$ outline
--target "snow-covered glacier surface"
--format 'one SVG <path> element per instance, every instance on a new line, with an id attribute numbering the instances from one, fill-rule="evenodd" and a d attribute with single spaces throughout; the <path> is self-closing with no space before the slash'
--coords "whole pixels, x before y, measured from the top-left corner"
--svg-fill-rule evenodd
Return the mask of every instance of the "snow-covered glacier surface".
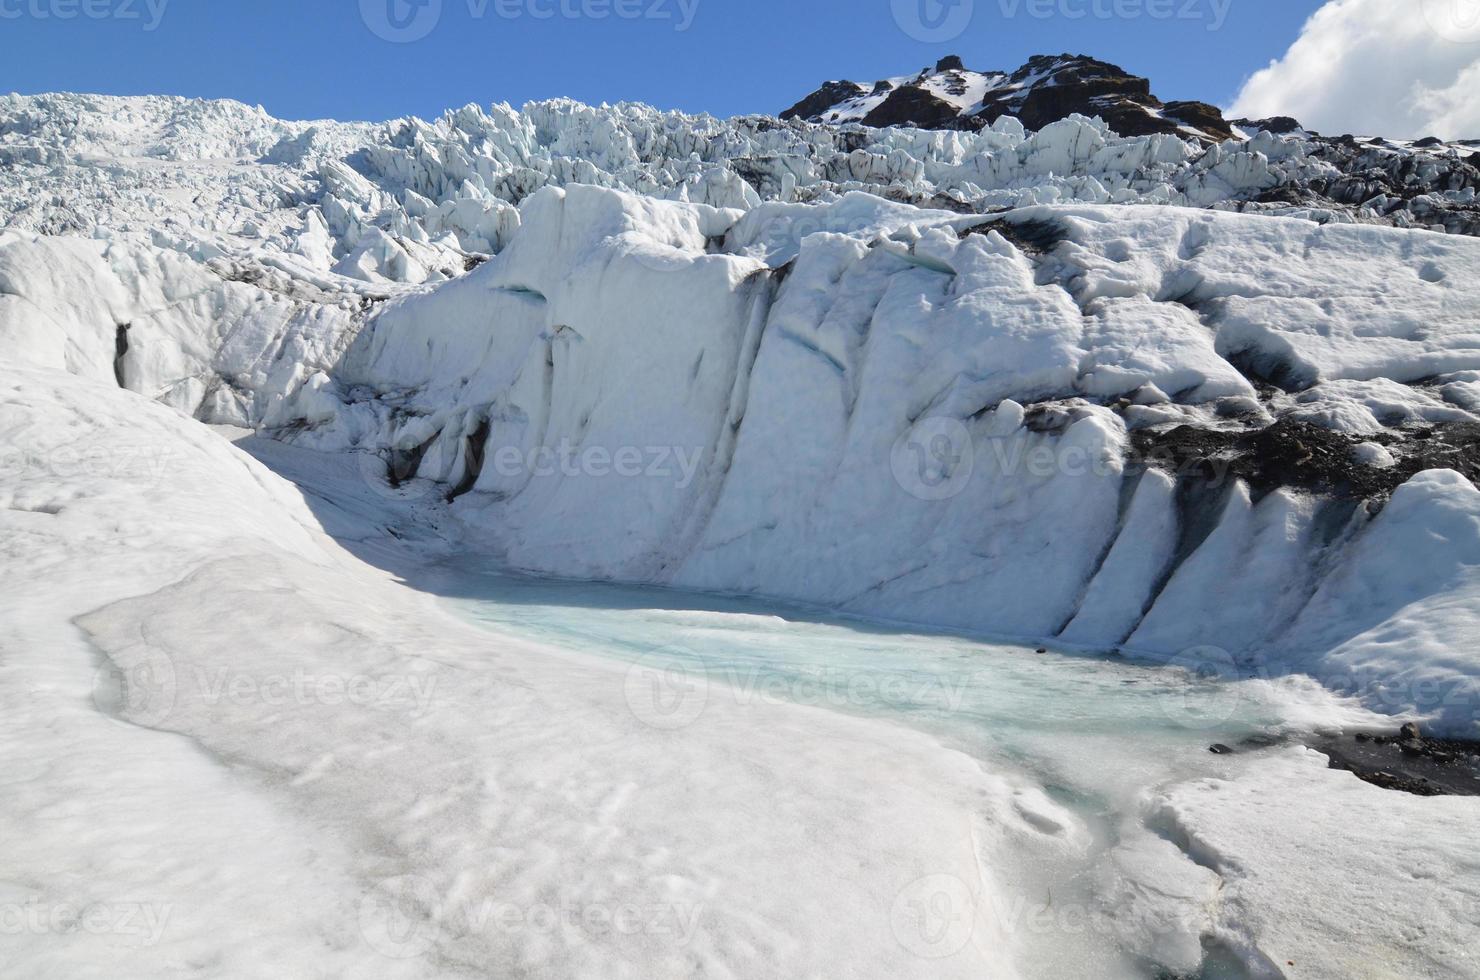
<path id="1" fill-rule="evenodd" d="M 1473 975 L 1476 823 L 1467 801 L 1408 798 L 1359 782 L 1297 746 L 1211 757 L 1207 741 L 1411 720 L 1457 735 L 1476 734 L 1480 600 L 1480 238 L 1403 227 L 1418 211 L 1261 201 L 1262 187 L 1339 177 L 1306 140 L 1266 137 L 1204 149 L 1169 136 L 1124 140 L 1081 118 L 1029 135 L 1008 120 L 978 134 L 846 129 L 550 103 L 381 126 L 282 122 L 236 104 L 50 96 L 0 101 L 0 525 L 0 692 L 6 798 L 0 908 L 170 913 L 169 943 L 136 932 L 23 928 L 13 959 L 25 975 L 93 976 L 124 954 L 143 976 L 276 975 L 309 957 L 326 971 L 407 977 L 516 972 L 570 975 L 1081 975 L 1189 975 Z M 674 661 L 732 666 L 750 650 L 783 688 L 861 647 L 889 672 L 938 680 L 962 661 L 1001 657 L 956 714 L 892 701 L 882 713 L 717 697 L 692 720 L 634 706 Z M 522 573 L 761 597 L 762 605 L 626 620 L 477 595 L 478 630 L 394 579 L 422 582 L 429 554 Z M 495 898 L 518 909 L 646 910 L 648 930 L 483 929 Z M 1026 648 L 909 637 L 877 647 L 836 614 L 1031 641 Z M 1140 710 L 1214 712 L 1224 691 L 1257 692 L 1258 711 L 1222 726 L 1131 725 Z M 1176 671 L 1029 653 L 1040 645 L 1169 663 Z M 992 737 L 1043 708 L 1033 686 L 1063 694 L 1054 723 Z M 977 917 L 948 957 L 916 939 L 959 920 Z M 255 462 L 199 422 L 250 430 Z M 804 603 L 820 626 L 774 621 L 779 600 Z M 285 677 L 314 684 L 308 700 L 274 694 Z M 93 818 L 125 800 L 128 825 Z M 322 695 L 326 679 L 371 698 Z M 244 920 L 282 940 L 251 941 Z"/>
<path id="2" fill-rule="evenodd" d="M 632 675 L 666 692 L 664 723 L 680 728 L 711 705 L 800 703 L 910 726 L 982 761 L 993 773 L 1015 772 L 1048 789 L 1053 809 L 1023 795 L 1024 812 L 1058 847 L 1035 853 L 1031 872 L 1016 867 L 1000 878 L 1007 891 L 962 902 L 953 911 L 997 924 L 1025 975 L 1348 976 L 1418 976 L 1466 973 L 1464 912 L 1480 889 L 1469 801 L 1398 800 L 1328 767 L 1320 754 L 1279 742 L 1281 733 L 1317 726 L 1365 725 L 1369 720 L 1305 683 L 1232 682 L 1176 670 L 1150 670 L 1109 659 L 1069 656 L 830 619 L 804 609 L 686 593 L 505 578 L 461 559 L 430 570 L 420 584 L 452 595 L 449 604 L 461 617 L 538 642 L 631 662 Z M 919 951 L 947 959 L 972 929 L 926 913 L 920 933 L 900 922 L 896 936 Z M 914 898 L 961 896 L 972 890 L 945 880 L 911 892 Z M 1275 745 L 1247 755 L 1210 755 L 1209 742 Z M 1398 912 L 1410 887 L 1416 910 Z M 1400 828 L 1414 819 L 1425 828 L 1411 836 Z M 1442 886 L 1422 878 L 1427 872 L 1447 875 Z"/>

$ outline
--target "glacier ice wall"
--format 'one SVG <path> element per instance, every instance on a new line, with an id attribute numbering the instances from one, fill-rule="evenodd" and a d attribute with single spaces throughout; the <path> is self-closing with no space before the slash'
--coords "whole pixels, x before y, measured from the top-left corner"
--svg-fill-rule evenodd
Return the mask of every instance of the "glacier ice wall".
<path id="1" fill-rule="evenodd" d="M 987 220 L 851 194 L 831 206 L 761 205 L 743 214 L 586 187 L 539 191 L 524 204 L 522 227 L 503 254 L 455 284 L 393 301 L 366 324 L 286 437 L 308 445 L 383 453 L 401 481 L 416 476 L 447 497 L 478 544 L 527 572 L 762 594 L 902 621 L 1044 638 L 1248 672 L 1300 670 L 1376 704 L 1460 720 L 1475 664 L 1451 644 L 1472 631 L 1480 492 L 1433 453 L 1454 426 L 1464 439 L 1480 433 L 1469 392 L 1480 376 L 1480 243 L 1466 238 L 1173 208 L 1032 207 Z M 1278 452 L 1240 456 L 1239 440 L 1276 433 L 1303 447 L 1286 472 L 1267 471 Z M 1429 701 L 1370 688 L 1397 676 L 1434 692 Z M 1188 457 L 1178 439 L 1216 439 L 1224 449 Z"/>
<path id="2" fill-rule="evenodd" d="M 1254 672 L 1303 671 L 1391 710 L 1472 719 L 1474 568 L 1480 402 L 1480 241 L 1386 226 L 1409 218 L 1256 200 L 1266 189 L 1343 176 L 1313 142 L 1268 136 L 1206 149 L 1165 135 L 1124 141 L 1093 121 L 1073 118 L 1031 135 L 1008 119 L 979 134 L 784 125 L 559 102 L 381 126 L 283 122 L 236 104 L 40 96 L 0 99 L 0 154 L 14 175 L 0 185 L 0 341 L 9 357 L 134 390 L 206 421 L 255 427 L 304 446 L 364 453 L 368 480 L 447 497 L 478 546 L 529 572 L 758 593 L 934 626 L 989 630 Z"/>

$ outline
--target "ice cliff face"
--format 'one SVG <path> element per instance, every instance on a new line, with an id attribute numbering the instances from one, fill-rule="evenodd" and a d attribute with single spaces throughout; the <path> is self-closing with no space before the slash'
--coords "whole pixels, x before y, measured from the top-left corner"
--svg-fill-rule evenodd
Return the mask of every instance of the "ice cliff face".
<path id="1" fill-rule="evenodd" d="M 1043 637 L 1247 672 L 1305 673 L 1381 708 L 1470 724 L 1480 519 L 1474 447 L 1480 423 L 1480 240 L 1390 227 L 1362 210 L 1281 217 L 1231 191 L 1337 171 L 1309 141 L 1271 136 L 1204 149 L 1169 134 L 1124 140 L 1081 118 L 1029 135 L 1009 119 L 975 135 L 697 119 L 630 106 L 596 109 L 563 102 L 381 127 L 282 123 L 240 105 L 59 96 L 5 101 L 0 146 L 15 175 L 0 187 L 0 340 L 11 357 L 131 389 L 207 421 L 252 426 L 304 446 L 361 453 L 367 478 L 390 494 L 445 497 L 478 546 L 526 571 L 760 593 L 914 622 Z M 1393 150 L 1419 181 L 1463 172 L 1454 151 Z"/>
<path id="2" fill-rule="evenodd" d="M 1392 649 L 1393 616 L 1424 621 L 1430 642 L 1466 619 L 1452 589 L 1468 594 L 1480 531 L 1475 455 L 1480 241 L 1408 232 L 1176 209 L 1030 208 L 985 221 L 852 196 L 828 208 L 767 204 L 742 215 L 582 188 L 543 191 L 525 204 L 525 225 L 505 254 L 457 284 L 394 303 L 368 325 L 332 374 L 339 410 L 294 438 L 325 447 L 349 443 L 384 452 L 398 476 L 432 480 L 492 550 L 527 571 L 774 595 L 913 622 L 999 631 L 1174 658 L 1215 645 L 1229 670 L 1302 671 L 1370 697 L 1376 679 L 1419 678 L 1445 693 L 1423 707 L 1440 716 L 1469 683 L 1467 655 Z"/>

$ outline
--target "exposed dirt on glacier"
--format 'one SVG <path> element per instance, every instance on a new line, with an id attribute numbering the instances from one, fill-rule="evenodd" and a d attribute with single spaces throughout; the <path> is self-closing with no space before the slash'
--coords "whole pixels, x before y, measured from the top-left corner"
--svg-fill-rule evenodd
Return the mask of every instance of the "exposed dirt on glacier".
<path id="1" fill-rule="evenodd" d="M 1241 478 L 1257 493 L 1289 488 L 1321 493 L 1343 499 L 1384 498 L 1417 474 L 1430 469 L 1455 469 L 1473 482 L 1480 481 L 1480 425 L 1468 422 L 1445 423 L 1420 428 L 1394 429 L 1368 437 L 1353 436 L 1287 417 L 1266 427 L 1251 429 L 1216 429 L 1192 425 L 1138 430 L 1131 435 L 1136 458 L 1145 464 L 1185 475 L 1200 475 L 1212 483 Z M 1386 448 L 1397 462 L 1389 467 L 1362 463 L 1356 447 L 1373 442 Z"/>
<path id="2" fill-rule="evenodd" d="M 1425 797 L 1446 796 L 1480 796 L 1480 743 L 1459 740 L 1359 734 L 1332 736 L 1316 739 L 1310 746 L 1329 756 L 1331 768 L 1351 772 L 1363 781 L 1383 788 Z"/>

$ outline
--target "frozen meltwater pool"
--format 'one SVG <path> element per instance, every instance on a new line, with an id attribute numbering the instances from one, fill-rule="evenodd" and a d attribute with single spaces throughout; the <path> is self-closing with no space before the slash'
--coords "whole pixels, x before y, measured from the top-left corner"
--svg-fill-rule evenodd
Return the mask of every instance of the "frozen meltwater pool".
<path id="1" fill-rule="evenodd" d="M 679 731 L 719 700 L 790 702 L 880 719 L 922 731 L 980 761 L 984 768 L 1035 784 L 1081 819 L 1095 840 L 1087 854 L 1058 863 L 1038 860 L 1015 869 L 1016 886 L 1046 908 L 1094 905 L 1112 850 L 1137 835 L 1165 835 L 1146 819 L 1158 790 L 1190 780 L 1223 775 L 1245 759 L 1209 751 L 1216 744 L 1252 753 L 1262 742 L 1353 719 L 1353 711 L 1312 686 L 1227 680 L 1216 651 L 1193 651 L 1176 666 L 1143 665 L 1109 657 L 1037 650 L 965 636 L 936 635 L 836 617 L 784 604 L 645 588 L 513 578 L 444 565 L 418 586 L 439 594 L 457 615 L 506 635 L 629 663 L 625 684 L 628 703 L 641 722 Z M 1032 975 L 1158 976 L 1153 963 L 1122 948 L 1122 931 L 1146 930 L 1141 923 L 1044 930 Z M 1221 950 L 1208 948 L 1201 976 L 1244 976 Z"/>
<path id="2" fill-rule="evenodd" d="M 801 606 L 649 588 L 517 578 L 444 566 L 422 586 L 443 596 L 458 616 L 524 639 L 631 663 L 629 700 L 646 723 L 675 729 L 699 715 L 711 699 L 784 701 L 889 719 L 919 729 L 981 759 L 1022 767 L 1056 789 L 1111 806 L 1160 781 L 1220 770 L 1210 747 L 1305 731 L 1349 717 L 1343 706 L 1310 686 L 1227 680 L 1230 670 L 1216 650 L 1193 650 L 1169 667 L 1089 654 L 1053 652 L 959 635 L 939 635 L 827 615 Z"/>

